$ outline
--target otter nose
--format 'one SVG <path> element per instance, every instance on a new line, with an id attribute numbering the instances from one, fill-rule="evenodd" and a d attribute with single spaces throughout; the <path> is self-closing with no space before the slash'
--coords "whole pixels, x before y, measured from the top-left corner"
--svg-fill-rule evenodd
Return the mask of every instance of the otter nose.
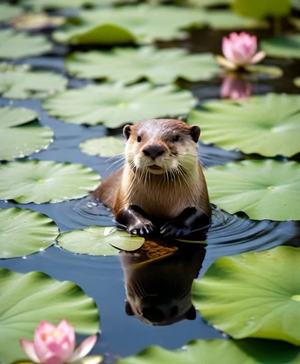
<path id="1" fill-rule="evenodd" d="M 164 154 L 165 150 L 162 146 L 158 145 L 152 145 L 145 147 L 143 150 L 144 155 L 151 158 L 151 159 L 155 160 L 155 159 L 163 154 Z"/>

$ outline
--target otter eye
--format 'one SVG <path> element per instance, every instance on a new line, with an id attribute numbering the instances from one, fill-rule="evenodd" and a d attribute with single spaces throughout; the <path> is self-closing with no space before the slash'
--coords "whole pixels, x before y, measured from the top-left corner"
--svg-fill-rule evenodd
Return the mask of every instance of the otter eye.
<path id="1" fill-rule="evenodd" d="M 137 142 L 141 142 L 142 138 L 141 136 L 137 136 Z"/>
<path id="2" fill-rule="evenodd" d="M 180 139 L 180 135 L 176 134 L 178 135 L 174 135 L 172 138 L 172 142 L 178 142 Z"/>

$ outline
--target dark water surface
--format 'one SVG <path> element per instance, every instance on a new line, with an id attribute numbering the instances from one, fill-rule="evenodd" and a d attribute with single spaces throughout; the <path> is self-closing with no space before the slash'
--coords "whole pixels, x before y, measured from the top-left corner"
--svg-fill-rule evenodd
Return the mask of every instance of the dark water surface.
<path id="1" fill-rule="evenodd" d="M 42 271 L 59 280 L 70 280 L 81 286 L 96 302 L 100 310 L 102 334 L 93 353 L 107 353 L 107 361 L 112 362 L 115 357 L 133 354 L 149 345 L 157 344 L 169 348 L 178 348 L 191 339 L 225 338 L 220 333 L 197 316 L 196 320 L 184 320 L 165 326 L 154 326 L 146 324 L 125 312 L 125 303 L 124 274 L 119 257 L 96 257 L 72 254 L 54 246 L 44 251 L 22 258 L 0 260 L 0 266 L 19 272 Z M 192 268 L 187 258 L 194 248 L 201 258 L 193 273 L 202 275 L 212 262 L 219 256 L 238 254 L 247 251 L 268 249 L 281 244 L 297 245 L 299 241 L 299 226 L 294 222 L 253 221 L 242 215 L 230 215 L 215 208 L 214 212 L 213 223 L 208 233 L 206 246 L 187 248 L 173 260 L 166 258 L 155 264 L 149 263 L 137 267 L 137 273 L 142 277 L 148 274 L 150 279 L 165 269 L 169 270 L 170 276 L 166 275 L 166 282 L 156 279 L 157 290 L 161 290 L 163 284 L 171 285 L 183 278 L 187 287 L 190 283 L 186 277 Z M 48 149 L 32 155 L 27 159 L 66 161 L 84 164 L 92 168 L 104 177 L 122 164 L 122 158 L 103 158 L 84 155 L 79 148 L 79 143 L 90 138 L 99 137 L 112 133 L 102 126 L 90 127 L 68 124 L 48 116 L 38 100 L 11 101 L 6 99 L 0 99 L 0 105 L 24 106 L 36 110 L 39 114 L 41 123 L 52 128 L 55 133 L 55 139 Z M 52 218 L 62 231 L 77 229 L 92 225 L 113 225 L 113 219 L 108 210 L 94 201 L 90 197 L 54 204 L 33 204 L 21 205 L 0 200 L 0 207 L 18 206 L 42 212 Z M 281 66 L 285 73 L 282 79 L 274 80 L 259 80 L 253 85 L 255 93 L 260 94 L 273 91 L 294 93 L 298 92 L 292 81 L 299 69 L 299 62 L 290 60 L 274 61 L 268 59 L 267 63 Z M 219 51 L 223 33 L 204 30 L 192 32 L 190 39 L 185 42 L 165 43 L 159 46 L 181 45 L 194 52 L 205 51 Z M 230 152 L 210 146 L 200 145 L 200 159 L 205 166 L 209 166 L 246 158 L 243 154 L 234 151 Z M 221 79 L 216 79 L 209 82 L 192 84 L 181 81 L 181 85 L 192 90 L 200 103 L 207 98 L 219 98 Z M 49 69 L 63 73 L 63 56 L 67 49 L 59 46 L 54 53 L 46 57 L 31 58 L 26 61 L 38 68 Z M 71 87 L 81 87 L 86 82 L 70 79 Z M 122 253 L 123 266 L 127 257 Z"/>

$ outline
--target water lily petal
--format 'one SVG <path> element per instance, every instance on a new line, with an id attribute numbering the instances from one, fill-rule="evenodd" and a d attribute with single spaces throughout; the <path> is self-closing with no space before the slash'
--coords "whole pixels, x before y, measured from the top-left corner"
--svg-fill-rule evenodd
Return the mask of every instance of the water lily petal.
<path id="1" fill-rule="evenodd" d="M 265 52 L 261 51 L 257 53 L 252 57 L 251 62 L 251 64 L 254 64 L 259 62 L 264 58 L 265 58 L 266 55 Z"/>
<path id="2" fill-rule="evenodd" d="M 75 332 L 73 327 L 68 321 L 64 320 L 62 320 L 59 324 L 57 328 L 57 330 L 58 330 L 64 333 L 65 335 L 64 339 L 68 339 L 69 345 L 72 354 L 73 350 L 74 352 L 76 342 L 75 341 Z"/>
<path id="3" fill-rule="evenodd" d="M 21 344 L 22 349 L 28 357 L 31 360 L 36 363 L 40 363 L 40 362 L 36 354 L 34 347 L 33 341 L 30 341 L 25 339 L 21 339 L 20 342 L 20 346 Z"/>
<path id="4" fill-rule="evenodd" d="M 85 339 L 77 348 L 74 352 L 70 359 L 67 361 L 70 363 L 79 360 L 85 356 L 91 351 L 95 344 L 97 340 L 97 338 L 96 334 Z"/>

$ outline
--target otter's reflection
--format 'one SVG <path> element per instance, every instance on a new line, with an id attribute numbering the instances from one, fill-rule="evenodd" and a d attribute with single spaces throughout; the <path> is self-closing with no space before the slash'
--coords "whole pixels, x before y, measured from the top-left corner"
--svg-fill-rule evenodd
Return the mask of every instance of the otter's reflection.
<path id="1" fill-rule="evenodd" d="M 191 287 L 193 279 L 197 277 L 205 256 L 205 249 L 204 244 L 192 243 L 168 242 L 168 244 L 160 241 L 146 240 L 142 248 L 135 253 L 123 252 L 120 255 L 125 280 L 126 300 L 125 308 L 128 315 L 134 315 L 144 322 L 149 324 L 158 325 L 167 325 L 185 319 L 192 320 L 196 318 L 196 313 L 191 301 Z"/>

